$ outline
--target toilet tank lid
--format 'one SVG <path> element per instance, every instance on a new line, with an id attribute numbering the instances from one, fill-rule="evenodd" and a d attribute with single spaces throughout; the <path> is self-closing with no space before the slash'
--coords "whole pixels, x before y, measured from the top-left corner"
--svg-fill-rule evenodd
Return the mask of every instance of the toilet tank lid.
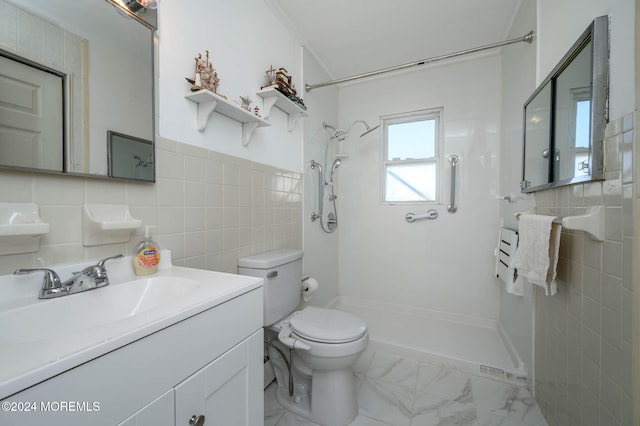
<path id="1" fill-rule="evenodd" d="M 240 267 L 258 269 L 269 269 L 295 261 L 303 257 L 303 251 L 298 249 L 279 249 L 246 257 L 238 258 L 238 266 Z"/>

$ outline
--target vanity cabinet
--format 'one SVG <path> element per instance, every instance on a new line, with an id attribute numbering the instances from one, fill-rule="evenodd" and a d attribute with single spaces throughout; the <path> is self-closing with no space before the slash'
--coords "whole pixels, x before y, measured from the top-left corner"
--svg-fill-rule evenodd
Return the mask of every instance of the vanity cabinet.
<path id="1" fill-rule="evenodd" d="M 166 426 L 174 426 L 174 390 L 171 389 L 144 407 L 126 420 L 118 424 L 118 426 L 141 426 L 145 425 Z"/>
<path id="2" fill-rule="evenodd" d="M 262 364 L 262 331 L 255 334 L 200 370 L 180 384 L 175 389 L 175 425 L 189 425 L 189 421 L 194 417 L 205 416 L 205 425 L 212 424 L 242 426 L 254 426 L 262 423 L 264 417 L 262 404 L 255 403 L 263 400 L 263 374 L 260 368 Z"/>
<path id="3" fill-rule="evenodd" d="M 215 424 L 241 426 L 253 426 L 262 423 L 263 413 L 262 405 L 255 402 L 262 400 L 262 376 L 260 371 L 262 351 L 262 331 L 258 331 L 250 337 L 227 352 L 137 412 L 118 426 L 173 426 L 190 425 L 191 419 L 195 423 L 200 416 L 204 416 L 205 424 Z"/>
<path id="4" fill-rule="evenodd" d="M 150 426 L 189 425 L 192 416 L 205 415 L 205 424 L 244 425 L 263 425 L 262 303 L 263 289 L 259 287 L 247 292 L 132 342 L 6 398 L 2 402 L 21 407 L 31 404 L 38 409 L 27 411 L 0 411 L 0 425 L 54 425 L 74 426 L 95 425 Z"/>

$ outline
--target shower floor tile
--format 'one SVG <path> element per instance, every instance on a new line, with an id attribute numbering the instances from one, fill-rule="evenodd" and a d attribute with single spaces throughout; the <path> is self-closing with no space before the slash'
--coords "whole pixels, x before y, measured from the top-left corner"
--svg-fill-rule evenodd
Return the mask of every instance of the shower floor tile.
<path id="1" fill-rule="evenodd" d="M 508 383 L 468 374 L 455 369 L 408 358 L 387 352 L 367 350 L 355 365 L 354 372 L 357 376 L 359 415 L 349 426 L 421 426 L 444 425 L 501 426 L 546 426 L 547 424 L 531 394 L 525 389 Z M 289 412 L 280 406 L 275 397 L 275 381 L 264 390 L 265 411 L 264 426 L 315 426 L 316 424 Z"/>

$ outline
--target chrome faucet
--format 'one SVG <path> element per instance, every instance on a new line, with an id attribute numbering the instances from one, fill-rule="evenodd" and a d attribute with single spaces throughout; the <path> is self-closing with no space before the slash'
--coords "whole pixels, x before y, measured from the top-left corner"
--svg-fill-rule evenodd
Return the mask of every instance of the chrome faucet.
<path id="1" fill-rule="evenodd" d="M 38 297 L 40 299 L 46 299 L 59 297 L 94 289 L 108 285 L 109 281 L 106 270 L 104 265 L 107 260 L 123 257 L 122 253 L 100 260 L 97 264 L 87 267 L 79 272 L 74 272 L 70 278 L 62 282 L 56 272 L 50 269 L 42 268 L 29 269 L 21 268 L 15 270 L 13 274 L 26 274 L 40 271 L 44 272 L 43 284 Z"/>

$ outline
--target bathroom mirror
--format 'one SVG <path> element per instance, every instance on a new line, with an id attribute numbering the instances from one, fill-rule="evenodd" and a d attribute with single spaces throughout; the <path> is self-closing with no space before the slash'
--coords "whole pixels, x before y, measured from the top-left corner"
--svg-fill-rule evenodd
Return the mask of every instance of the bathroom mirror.
<path id="1" fill-rule="evenodd" d="M 609 61 L 608 42 L 608 16 L 603 16 L 595 19 L 524 105 L 524 135 L 522 192 L 528 193 L 553 187 L 604 179 L 603 152 L 604 133 L 607 120 Z"/>
<path id="2" fill-rule="evenodd" d="M 0 168 L 95 177 L 155 181 L 154 152 L 154 79 L 153 38 L 156 11 L 143 9 L 135 14 L 116 5 L 118 0 L 0 0 L 0 88 Z M 119 155 L 109 158 L 112 134 L 122 135 L 117 141 Z M 129 150 L 122 146 L 128 141 L 137 146 Z M 144 164 L 145 170 L 135 171 L 136 164 Z M 130 174 L 123 174 L 122 170 L 131 170 Z M 131 156 L 122 155 L 131 150 Z"/>

